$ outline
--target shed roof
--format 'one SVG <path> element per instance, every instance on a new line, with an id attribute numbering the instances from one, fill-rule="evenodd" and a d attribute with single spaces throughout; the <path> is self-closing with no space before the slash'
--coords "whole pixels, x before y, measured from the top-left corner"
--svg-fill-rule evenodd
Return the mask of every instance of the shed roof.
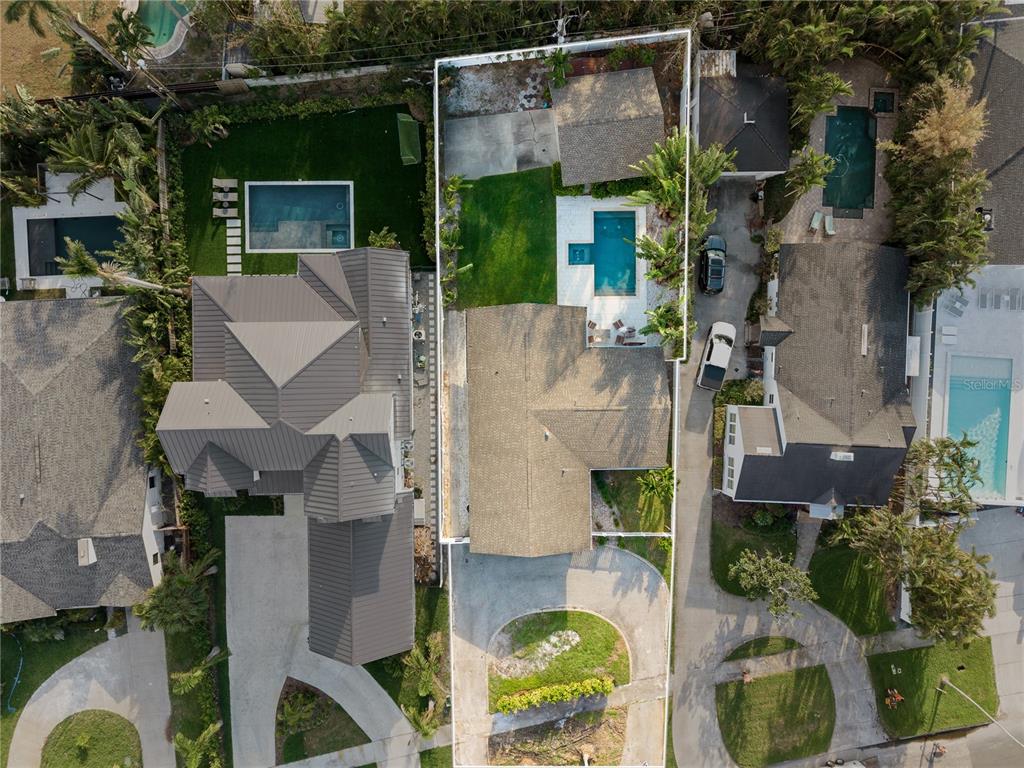
<path id="1" fill-rule="evenodd" d="M 649 67 L 621 71 L 571 77 L 563 87 L 551 90 L 555 114 L 563 183 L 568 185 L 590 183 L 637 177 L 640 173 L 631 167 L 652 153 L 655 144 L 665 139 L 664 114 L 653 70 Z"/>

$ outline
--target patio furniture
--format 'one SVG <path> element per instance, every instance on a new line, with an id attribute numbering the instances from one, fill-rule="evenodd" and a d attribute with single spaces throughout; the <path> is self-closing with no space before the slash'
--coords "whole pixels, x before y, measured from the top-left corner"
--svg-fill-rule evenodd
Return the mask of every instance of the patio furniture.
<path id="1" fill-rule="evenodd" d="M 596 322 L 593 321 L 588 319 L 587 324 L 588 329 L 592 330 L 596 330 L 598 326 L 597 326 Z"/>
<path id="2" fill-rule="evenodd" d="M 599 343 L 598 338 L 598 337 L 593 335 L 589 335 L 587 341 L 588 339 L 588 344 L 593 345 Z"/>
<path id="3" fill-rule="evenodd" d="M 1011 310 L 1020 310 L 1022 307 L 1022 291 L 1018 288 L 1010 289 L 1009 298 L 1009 304 L 1008 308 Z"/>
<path id="4" fill-rule="evenodd" d="M 809 226 L 809 231 L 813 233 L 817 233 L 820 228 L 822 220 L 823 214 L 819 211 L 814 211 Z"/>
<path id="5" fill-rule="evenodd" d="M 228 221 L 227 220 L 226 225 L 228 229 L 240 229 L 241 225 L 241 221 L 238 219 L 232 219 Z"/>
<path id="6" fill-rule="evenodd" d="M 824 219 L 825 227 L 825 234 L 828 236 L 833 236 L 836 234 L 835 225 L 834 219 L 832 214 L 827 214 Z"/>
<path id="7" fill-rule="evenodd" d="M 238 192 L 213 192 L 213 200 L 219 202 L 238 202 Z"/>
<path id="8" fill-rule="evenodd" d="M 949 304 L 944 308 L 948 312 L 956 317 L 963 317 L 963 309 L 955 303 Z"/>
<path id="9" fill-rule="evenodd" d="M 616 319 L 613 324 L 614 329 L 618 331 L 622 329 L 625 324 L 621 319 Z"/>
<path id="10" fill-rule="evenodd" d="M 950 345 L 956 345 L 958 340 L 958 336 L 954 335 L 943 335 L 941 338 L 943 344 Z"/>
<path id="11" fill-rule="evenodd" d="M 955 305 L 962 309 L 966 308 L 969 304 L 968 300 L 961 294 L 958 294 L 953 300 Z"/>
<path id="12" fill-rule="evenodd" d="M 237 179 L 226 179 L 212 178 L 212 187 L 224 190 L 232 190 L 237 189 L 238 183 Z"/>
<path id="13" fill-rule="evenodd" d="M 617 345 L 623 345 L 625 340 L 625 336 L 622 334 L 620 334 L 616 336 L 615 343 Z"/>
<path id="14" fill-rule="evenodd" d="M 958 333 L 958 326 L 951 326 L 945 325 L 941 327 L 941 332 L 943 336 L 956 336 Z"/>
<path id="15" fill-rule="evenodd" d="M 218 218 L 237 218 L 238 214 L 237 208 L 213 208 L 213 217 Z"/>
<path id="16" fill-rule="evenodd" d="M 978 291 L 978 304 L 979 308 L 984 309 L 989 308 L 989 294 L 985 291 Z"/>

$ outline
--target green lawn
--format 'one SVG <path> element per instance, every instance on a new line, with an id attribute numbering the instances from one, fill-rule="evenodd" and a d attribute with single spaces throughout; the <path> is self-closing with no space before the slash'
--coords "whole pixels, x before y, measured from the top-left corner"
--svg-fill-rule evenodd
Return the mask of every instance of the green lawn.
<path id="1" fill-rule="evenodd" d="M 884 581 L 877 572 L 869 570 L 866 566 L 868 558 L 844 545 L 818 548 L 811 559 L 809 574 L 814 588 L 819 596 L 817 603 L 841 619 L 858 635 L 871 635 L 895 629 L 895 624 L 888 614 Z"/>
<path id="2" fill-rule="evenodd" d="M 40 768 L 110 768 L 115 765 L 124 768 L 137 768 L 142 765 L 142 752 L 139 734 L 131 722 L 117 714 L 103 710 L 83 710 L 69 717 L 57 725 L 47 738 L 42 753 Z"/>
<path id="3" fill-rule="evenodd" d="M 711 537 L 711 564 L 713 576 L 720 587 L 730 593 L 743 596 L 745 594 L 737 582 L 728 576 L 729 567 L 737 560 L 744 549 L 750 549 L 763 553 L 770 551 L 791 558 L 796 554 L 796 536 L 787 520 L 782 520 L 767 529 L 757 529 L 753 526 L 747 527 L 736 527 L 713 519 Z"/>
<path id="4" fill-rule="evenodd" d="M 787 651 L 802 648 L 802 644 L 790 638 L 781 636 L 764 636 L 744 643 L 731 652 L 724 660 L 729 661 L 773 655 Z"/>
<path id="5" fill-rule="evenodd" d="M 652 564 L 659 571 L 667 585 L 670 579 L 672 556 L 672 543 L 669 537 L 618 537 L 618 543 L 619 547 L 640 556 Z"/>
<path id="6" fill-rule="evenodd" d="M 591 473 L 593 480 L 605 502 L 616 511 L 616 518 L 621 530 L 629 532 L 668 532 L 671 520 L 671 495 L 667 498 L 651 496 L 641 498 L 638 476 L 644 474 L 647 470 L 604 470 Z"/>
<path id="7" fill-rule="evenodd" d="M 427 699 L 419 696 L 417 692 L 418 675 L 401 664 L 403 653 L 366 664 L 365 668 L 387 692 L 395 702 L 408 708 L 420 708 L 426 705 Z M 416 643 L 425 648 L 426 639 L 433 631 L 441 631 L 445 638 L 446 647 L 448 642 L 448 590 L 416 585 L 416 622 L 415 633 Z M 442 673 L 447 677 L 449 670 L 447 662 L 442 665 Z"/>
<path id="8" fill-rule="evenodd" d="M 524 172 L 487 177 L 470 182 L 472 186 L 463 190 L 460 219 L 462 251 L 459 257 L 460 267 L 472 263 L 473 268 L 458 277 L 458 305 L 463 308 L 519 303 L 556 303 L 556 249 L 555 198 L 551 191 L 551 168 L 540 168 Z"/>
<path id="9" fill-rule="evenodd" d="M 987 719 L 978 709 L 949 686 L 943 694 L 938 692 L 943 675 L 989 712 L 995 714 L 999 706 L 993 663 L 990 637 L 975 639 L 965 648 L 959 644 L 945 643 L 931 647 L 873 655 L 867 659 L 876 696 L 877 708 L 884 728 L 894 738 L 905 738 L 986 723 Z M 892 710 L 884 703 L 889 688 L 897 690 L 905 699 Z"/>
<path id="10" fill-rule="evenodd" d="M 239 213 L 244 215 L 244 181 L 338 180 L 354 182 L 354 241 L 357 246 L 366 245 L 369 233 L 387 226 L 396 233 L 402 247 L 410 252 L 412 265 L 429 265 L 421 238 L 423 223 L 421 199 L 425 183 L 425 164 L 401 165 L 395 115 L 407 112 L 406 106 L 397 105 L 339 113 L 231 125 L 229 137 L 207 146 L 199 142 L 184 149 L 182 161 L 186 240 L 194 274 L 223 275 L 226 270 L 225 224 L 211 217 L 211 178 L 236 178 L 239 182 Z M 263 254 L 243 257 L 243 269 L 248 272 L 295 273 L 295 256 L 287 254 Z"/>
<path id="11" fill-rule="evenodd" d="M 489 710 L 494 711 L 499 697 L 555 684 L 580 681 L 588 678 L 610 676 L 616 686 L 628 684 L 630 676 L 629 657 L 627 648 L 618 630 L 607 621 L 593 614 L 574 611 L 548 611 L 534 614 L 515 620 L 508 628 L 511 635 L 513 652 L 518 655 L 526 655 L 555 631 L 572 630 L 577 632 L 581 639 L 577 645 L 553 658 L 547 667 L 528 676 L 519 678 L 505 678 L 491 672 L 489 676 Z"/>
<path id="12" fill-rule="evenodd" d="M 322 715 L 322 722 L 307 730 L 291 734 L 285 738 L 281 747 L 280 757 L 283 764 L 340 751 L 344 749 L 369 743 L 370 739 L 340 704 L 323 695 L 320 705 L 326 710 Z"/>
<path id="13" fill-rule="evenodd" d="M 453 765 L 452 746 L 446 746 L 444 747 L 437 747 L 420 753 L 421 768 L 449 768 Z"/>
<path id="14" fill-rule="evenodd" d="M 78 656 L 107 639 L 106 633 L 102 628 L 106 618 L 101 615 L 93 621 L 69 625 L 64 629 L 65 635 L 64 640 L 31 643 L 7 633 L 0 635 L 0 678 L 2 682 L 3 701 L 0 707 L 0 764 L 6 768 L 9 744 L 22 709 L 36 689 L 60 668 Z M 21 655 L 18 645 L 19 639 L 24 650 L 24 660 L 18 685 L 11 694 Z M 14 712 L 7 712 L 8 696 Z"/>
<path id="15" fill-rule="evenodd" d="M 816 666 L 760 678 L 746 684 L 739 680 L 719 684 L 716 689 L 716 708 L 723 741 L 734 761 L 743 768 L 752 768 L 814 755 L 828 750 L 835 722 L 835 699 L 825 666 Z"/>

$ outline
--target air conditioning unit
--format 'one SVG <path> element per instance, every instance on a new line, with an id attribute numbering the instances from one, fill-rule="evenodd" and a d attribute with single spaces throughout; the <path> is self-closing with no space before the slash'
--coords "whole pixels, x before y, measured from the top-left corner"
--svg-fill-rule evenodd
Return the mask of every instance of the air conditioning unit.
<path id="1" fill-rule="evenodd" d="M 413 333 L 413 338 L 417 341 L 421 341 L 425 340 L 426 335 L 424 330 L 420 329 L 416 329 Z"/>

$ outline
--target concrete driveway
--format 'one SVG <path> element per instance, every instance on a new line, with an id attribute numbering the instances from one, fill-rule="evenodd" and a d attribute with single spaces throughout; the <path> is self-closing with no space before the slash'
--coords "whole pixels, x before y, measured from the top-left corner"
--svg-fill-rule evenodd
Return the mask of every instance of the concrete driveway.
<path id="1" fill-rule="evenodd" d="M 42 749 L 49 734 L 59 723 L 77 712 L 90 709 L 109 710 L 131 721 L 138 731 L 141 740 L 143 763 L 149 768 L 174 768 L 176 755 L 167 735 L 170 711 L 164 637 L 163 632 L 140 630 L 136 617 L 129 615 L 129 633 L 97 645 L 59 669 L 34 692 L 18 719 L 8 753 L 7 764 L 10 768 L 29 768 L 39 765 Z"/>
<path id="2" fill-rule="evenodd" d="M 625 755 L 631 764 L 661 765 L 664 691 L 668 646 L 665 629 L 670 609 L 669 590 L 658 572 L 646 561 L 621 549 L 605 547 L 579 554 L 534 558 L 516 558 L 469 554 L 468 545 L 451 546 L 453 694 L 456 765 L 486 765 L 488 736 L 497 730 L 509 730 L 488 713 L 488 673 L 491 642 L 499 630 L 511 620 L 535 612 L 554 609 L 584 610 L 600 615 L 618 628 L 630 650 L 631 683 L 627 686 L 637 695 L 619 695 L 628 706 Z"/>
<path id="3" fill-rule="evenodd" d="M 353 667 L 311 652 L 308 647 L 307 568 L 307 524 L 300 497 L 286 497 L 285 516 L 234 516 L 226 519 L 226 606 L 231 704 L 231 732 L 235 765 L 260 768 L 275 765 L 275 717 L 280 691 L 288 676 L 318 688 L 342 705 L 363 731 L 386 752 L 388 765 L 418 765 L 417 745 L 419 738 L 396 704 L 362 667 Z"/>
<path id="4" fill-rule="evenodd" d="M 961 547 L 992 555 L 990 567 L 996 575 L 997 590 L 996 617 L 985 621 L 985 633 L 991 637 L 1000 703 L 999 720 L 1019 739 L 1024 740 L 1024 518 L 1017 514 L 1013 507 L 979 511 L 977 523 L 961 535 Z M 1022 763 L 1024 752 L 996 727 L 990 726 L 971 733 L 967 740 L 973 765 L 977 768 L 995 768 Z"/>
<path id="5" fill-rule="evenodd" d="M 553 109 L 521 111 L 503 114 L 451 119 L 444 123 L 444 172 L 446 176 L 460 175 L 467 179 L 510 173 L 551 165 L 559 159 L 559 154 Z"/>
<path id="6" fill-rule="evenodd" d="M 717 209 L 717 217 L 708 234 L 716 234 L 725 238 L 727 245 L 727 262 L 725 287 L 721 294 L 709 296 L 694 285 L 696 315 L 699 323 L 697 338 L 693 341 L 697 352 L 692 357 L 698 357 L 712 322 L 727 321 L 737 328 L 737 344 L 728 378 L 747 378 L 746 356 L 743 350 L 744 336 L 744 324 L 748 302 L 758 283 L 757 271 L 760 260 L 760 246 L 750 241 L 749 222 L 757 216 L 756 206 L 749 197 L 755 189 L 752 181 L 730 179 L 719 182 L 711 191 L 709 206 Z M 696 259 L 700 256 L 695 253 L 691 257 Z"/>

